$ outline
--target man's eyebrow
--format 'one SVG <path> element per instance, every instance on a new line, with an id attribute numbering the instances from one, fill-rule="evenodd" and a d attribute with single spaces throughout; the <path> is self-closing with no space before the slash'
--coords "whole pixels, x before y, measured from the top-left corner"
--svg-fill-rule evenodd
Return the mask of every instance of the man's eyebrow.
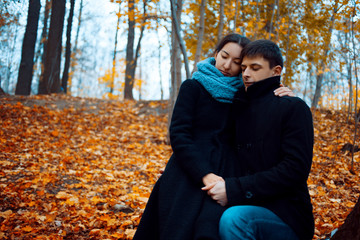
<path id="1" fill-rule="evenodd" d="M 245 67 L 250 66 L 250 67 L 259 66 L 261 67 L 262 65 L 257 63 L 253 63 L 249 65 L 241 64 L 241 67 Z"/>

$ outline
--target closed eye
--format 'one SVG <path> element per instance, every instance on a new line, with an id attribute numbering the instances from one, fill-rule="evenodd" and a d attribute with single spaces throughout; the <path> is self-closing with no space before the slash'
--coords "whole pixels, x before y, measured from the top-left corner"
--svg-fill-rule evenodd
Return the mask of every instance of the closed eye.
<path id="1" fill-rule="evenodd" d="M 220 56 L 224 59 L 227 59 L 229 57 L 227 55 L 223 54 Z"/>

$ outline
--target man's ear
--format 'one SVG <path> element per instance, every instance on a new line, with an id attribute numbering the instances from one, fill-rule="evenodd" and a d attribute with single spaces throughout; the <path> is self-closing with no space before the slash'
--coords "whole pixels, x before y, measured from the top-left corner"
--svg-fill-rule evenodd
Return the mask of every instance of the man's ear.
<path id="1" fill-rule="evenodd" d="M 274 76 L 278 76 L 281 75 L 282 67 L 279 65 L 278 65 L 273 68 L 273 72 Z"/>

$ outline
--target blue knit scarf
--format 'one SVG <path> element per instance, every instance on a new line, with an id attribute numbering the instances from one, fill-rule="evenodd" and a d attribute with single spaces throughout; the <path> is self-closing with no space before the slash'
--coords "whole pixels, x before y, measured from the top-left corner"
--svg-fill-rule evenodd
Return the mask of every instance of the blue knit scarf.
<path id="1" fill-rule="evenodd" d="M 233 98 L 236 92 L 243 83 L 242 82 L 241 75 L 234 77 L 227 77 L 222 74 L 215 66 L 215 58 L 212 57 L 197 63 L 197 71 L 193 73 L 192 78 L 198 81 L 210 94 L 213 98 L 220 102 L 231 103 L 233 102 Z"/>

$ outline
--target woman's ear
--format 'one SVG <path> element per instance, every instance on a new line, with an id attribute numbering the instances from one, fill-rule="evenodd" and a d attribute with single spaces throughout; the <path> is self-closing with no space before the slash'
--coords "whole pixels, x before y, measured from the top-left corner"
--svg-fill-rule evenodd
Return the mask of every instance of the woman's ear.
<path id="1" fill-rule="evenodd" d="M 279 65 L 278 65 L 274 67 L 273 70 L 273 74 L 274 76 L 278 76 L 281 75 L 282 67 Z"/>

